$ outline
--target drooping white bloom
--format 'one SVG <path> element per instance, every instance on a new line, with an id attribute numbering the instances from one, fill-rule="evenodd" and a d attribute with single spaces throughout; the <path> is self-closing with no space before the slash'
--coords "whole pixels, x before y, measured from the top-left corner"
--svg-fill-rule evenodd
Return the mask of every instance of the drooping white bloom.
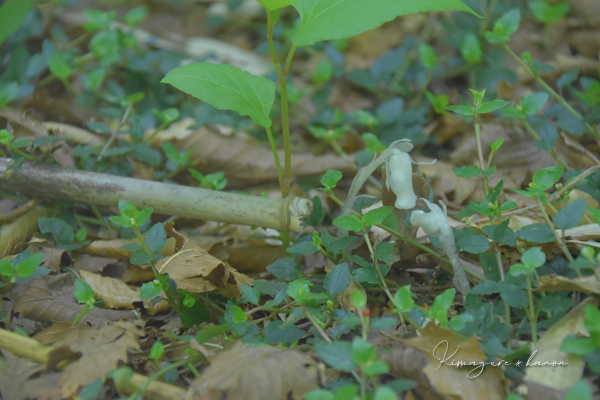
<path id="1" fill-rule="evenodd" d="M 415 226 L 422 227 L 425 233 L 429 236 L 438 238 L 442 248 L 450 259 L 454 272 L 453 283 L 465 297 L 470 290 L 470 285 L 465 272 L 461 264 L 456 247 L 453 232 L 447 221 L 447 211 L 445 203 L 441 202 L 443 210 L 437 205 L 431 203 L 425 199 L 422 199 L 427 205 L 431 212 L 426 213 L 420 210 L 415 211 L 411 214 L 410 223 Z"/>
<path id="2" fill-rule="evenodd" d="M 399 209 L 410 209 L 415 207 L 417 198 L 414 192 L 412 181 L 412 161 L 408 153 L 393 147 L 391 155 L 386 163 L 386 182 L 387 188 L 392 190 L 396 197 L 395 207 Z"/>

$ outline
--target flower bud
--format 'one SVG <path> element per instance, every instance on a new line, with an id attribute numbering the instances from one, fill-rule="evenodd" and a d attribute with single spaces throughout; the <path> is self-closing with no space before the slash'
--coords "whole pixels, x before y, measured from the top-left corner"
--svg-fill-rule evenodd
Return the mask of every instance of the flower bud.
<path id="1" fill-rule="evenodd" d="M 393 155 L 389 159 L 387 166 L 387 176 L 386 183 L 388 188 L 397 196 L 395 204 L 395 207 L 399 209 L 407 209 L 414 208 L 416 204 L 417 198 L 414 192 L 412 181 L 412 168 L 410 156 L 408 154 L 397 149 L 394 149 Z"/>

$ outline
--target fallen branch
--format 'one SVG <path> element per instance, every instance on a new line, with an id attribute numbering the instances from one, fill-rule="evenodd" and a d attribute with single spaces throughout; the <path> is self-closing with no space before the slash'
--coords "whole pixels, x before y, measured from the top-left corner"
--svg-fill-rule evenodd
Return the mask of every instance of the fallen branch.
<path id="1" fill-rule="evenodd" d="M 55 198 L 106 206 L 116 206 L 119 200 L 127 200 L 139 208 L 153 207 L 155 213 L 211 221 L 279 229 L 283 231 L 301 229 L 301 220 L 312 213 L 312 202 L 304 198 L 292 197 L 277 199 L 209 190 L 191 187 L 71 169 L 67 169 L 27 162 L 18 171 L 9 171 L 8 167 L 15 161 L 8 158 L 0 158 L 0 189 L 18 192 L 32 196 Z"/>

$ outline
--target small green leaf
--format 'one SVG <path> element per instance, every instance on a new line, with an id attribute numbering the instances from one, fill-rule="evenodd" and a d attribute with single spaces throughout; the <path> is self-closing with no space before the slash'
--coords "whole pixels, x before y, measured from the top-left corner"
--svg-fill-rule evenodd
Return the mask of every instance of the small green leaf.
<path id="1" fill-rule="evenodd" d="M 242 115 L 247 115 L 260 125 L 264 127 L 271 127 L 270 111 L 275 99 L 275 83 L 263 77 L 256 76 L 230 65 L 203 62 L 181 66 L 169 72 L 161 82 L 169 84 L 221 110 L 232 110 Z"/>
<path id="2" fill-rule="evenodd" d="M 504 34 L 510 36 L 516 32 L 519 28 L 521 19 L 521 16 L 519 8 L 513 8 L 501 16 L 496 22 L 502 26 L 504 30 Z"/>
<path id="3" fill-rule="evenodd" d="M 149 300 L 161 294 L 162 290 L 162 285 L 159 283 L 152 282 L 148 282 L 143 284 L 140 290 L 140 296 L 141 300 Z"/>
<path id="4" fill-rule="evenodd" d="M 419 47 L 419 52 L 421 61 L 425 67 L 429 69 L 433 69 L 437 63 L 438 59 L 433 48 L 426 44 L 421 44 Z"/>
<path id="5" fill-rule="evenodd" d="M 545 168 L 536 172 L 533 176 L 532 181 L 536 188 L 544 191 L 554 186 L 555 183 L 561 178 L 565 168 L 561 165 L 557 165 L 559 166 Z"/>
<path id="6" fill-rule="evenodd" d="M 581 380 L 572 387 L 569 390 L 565 395 L 564 400 L 591 400 L 593 396 L 593 392 L 592 388 L 586 380 Z"/>
<path id="7" fill-rule="evenodd" d="M 232 306 L 231 309 L 233 313 L 233 322 L 237 323 L 241 323 L 245 322 L 249 319 L 248 318 L 246 314 L 240 307 L 236 306 Z"/>
<path id="8" fill-rule="evenodd" d="M 434 302 L 429 311 L 430 318 L 433 320 L 438 320 L 441 327 L 446 327 L 448 324 L 448 320 L 447 315 L 450 308 L 454 300 L 456 292 L 457 291 L 453 288 L 446 290 L 435 298 Z"/>
<path id="9" fill-rule="evenodd" d="M 122 216 L 110 216 L 108 219 L 114 223 L 124 228 L 133 227 L 132 223 L 131 218 L 126 217 Z"/>
<path id="10" fill-rule="evenodd" d="M 545 264 L 546 260 L 545 253 L 541 249 L 541 248 L 536 246 L 527 250 L 523 255 L 521 260 L 523 264 L 536 268 L 540 267 Z"/>
<path id="11" fill-rule="evenodd" d="M 348 288 L 352 279 L 349 268 L 347 263 L 344 262 L 338 265 L 330 272 L 326 276 L 323 284 L 325 289 L 330 297 L 334 297 L 341 293 Z"/>
<path id="12" fill-rule="evenodd" d="M 59 218 L 55 218 L 39 217 L 38 220 L 38 226 L 42 234 L 52 234 L 56 242 L 60 244 L 69 244 L 74 240 L 75 234 L 72 226 L 63 220 Z"/>
<path id="13" fill-rule="evenodd" d="M 146 235 L 145 242 L 148 248 L 152 253 L 156 253 L 160 251 L 164 247 L 166 243 L 166 233 L 164 227 L 161 222 L 153 225 Z"/>
<path id="14" fill-rule="evenodd" d="M 94 291 L 88 283 L 81 279 L 76 279 L 74 287 L 74 295 L 80 304 L 84 304 L 85 303 L 90 304 L 94 302 L 95 298 Z"/>
<path id="15" fill-rule="evenodd" d="M 64 55 L 56 51 L 50 56 L 49 65 L 49 69 L 52 74 L 62 81 L 66 80 L 68 77 L 74 73 L 74 71 L 66 60 Z"/>
<path id="16" fill-rule="evenodd" d="M 475 112 L 475 107 L 471 106 L 463 105 L 455 105 L 453 106 L 448 106 L 443 109 L 450 111 L 451 111 L 464 116 L 473 116 Z"/>
<path id="17" fill-rule="evenodd" d="M 299 265 L 295 258 L 290 257 L 286 257 L 275 261 L 266 267 L 267 271 L 271 273 L 278 279 L 286 281 L 292 281 L 298 278 L 302 275 Z"/>
<path id="18" fill-rule="evenodd" d="M 531 242 L 550 243 L 555 241 L 554 230 L 550 228 L 547 224 L 537 223 L 526 226 L 522 228 L 516 232 L 518 238 Z"/>
<path id="19" fill-rule="evenodd" d="M 412 297 L 412 294 L 410 290 L 410 285 L 406 285 L 397 290 L 393 297 L 393 303 L 396 308 L 398 312 L 402 313 L 411 312 L 415 307 L 415 303 Z"/>
<path id="20" fill-rule="evenodd" d="M 387 263 L 392 263 L 393 261 L 392 254 L 394 253 L 394 249 L 391 242 L 380 242 L 375 247 L 375 256 L 377 259 Z"/>
<path id="21" fill-rule="evenodd" d="M 337 183 L 342 177 L 342 173 L 337 170 L 333 170 L 329 169 L 325 174 L 321 180 L 321 183 L 324 187 L 329 188 L 335 188 L 337 184 Z"/>
<path id="22" fill-rule="evenodd" d="M 158 257 L 157 256 L 156 254 L 149 254 L 147 253 L 143 250 L 137 250 L 135 251 L 134 251 L 130 259 L 130 263 L 134 265 L 142 265 L 149 264 Z"/>
<path id="23" fill-rule="evenodd" d="M 536 269 L 532 266 L 523 264 L 515 264 L 510 267 L 509 271 L 511 275 L 516 277 L 522 275 L 529 275 L 534 273 Z"/>
<path id="24" fill-rule="evenodd" d="M 25 20 L 32 8 L 32 0 L 9 0 L 5 2 L 0 10 L 0 45 L 4 42 L 6 38 L 18 29 Z"/>
<path id="25" fill-rule="evenodd" d="M 79 400 L 95 400 L 98 396 L 103 386 L 102 378 L 98 378 L 88 385 L 82 389 L 79 395 Z"/>
<path id="26" fill-rule="evenodd" d="M 366 307 L 366 301 L 365 296 L 362 292 L 358 290 L 354 290 L 351 294 L 351 305 L 357 309 L 362 310 Z"/>
<path id="27" fill-rule="evenodd" d="M 365 340 L 357 336 L 352 343 L 352 359 L 355 364 L 360 365 L 364 365 L 373 361 L 377 356 L 376 350 L 372 344 Z"/>
<path id="28" fill-rule="evenodd" d="M 579 224 L 583 218 L 585 211 L 585 198 L 579 198 L 566 206 L 560 209 L 555 218 L 554 217 L 554 222 L 558 228 L 564 230 L 573 228 L 579 225 Z"/>
<path id="29" fill-rule="evenodd" d="M 1 259 L 0 262 L 0 275 L 11 277 L 14 276 L 14 269 L 13 265 L 9 260 L 5 259 Z"/>
<path id="30" fill-rule="evenodd" d="M 383 222 L 388 215 L 393 211 L 393 207 L 389 206 L 384 206 L 379 208 L 368 211 L 367 213 L 363 215 L 363 221 L 366 226 L 374 226 L 379 224 Z"/>
<path id="31" fill-rule="evenodd" d="M 483 172 L 484 171 L 480 168 L 476 166 L 467 166 L 463 167 L 452 167 L 452 169 L 458 177 L 469 178 L 475 177 L 479 176 L 481 172 Z"/>
<path id="32" fill-rule="evenodd" d="M 490 243 L 487 237 L 480 235 L 474 235 L 470 236 L 466 236 L 457 243 L 459 247 L 468 252 L 474 254 L 478 254 L 482 253 L 486 251 L 490 248 Z"/>
<path id="33" fill-rule="evenodd" d="M 473 322 L 475 320 L 474 319 L 473 315 L 467 313 L 463 313 L 456 316 L 450 320 L 449 324 L 451 329 L 455 331 L 455 332 L 459 332 L 465 329 L 466 324 L 469 322 Z"/>
<path id="34" fill-rule="evenodd" d="M 338 341 L 331 343 L 319 343 L 314 346 L 315 349 L 320 358 L 333 368 L 339 371 L 343 371 L 348 372 L 352 371 L 356 368 L 356 364 L 353 362 L 352 351 L 352 343 L 345 341 Z"/>
<path id="35" fill-rule="evenodd" d="M 135 222 L 138 227 L 143 225 L 150 217 L 152 215 L 153 209 L 154 208 L 147 208 L 138 212 L 133 218 Z"/>
<path id="36" fill-rule="evenodd" d="M 532 13 L 535 19 L 545 24 L 552 24 L 557 22 L 561 20 L 569 13 L 570 9 L 569 4 L 564 2 L 552 3 L 542 0 L 537 0 L 528 2 L 528 6 Z"/>
<path id="37" fill-rule="evenodd" d="M 391 389 L 385 386 L 378 387 L 373 398 L 373 400 L 395 400 L 398 398 L 395 392 Z"/>
<path id="38" fill-rule="evenodd" d="M 26 258 L 22 261 L 18 263 L 15 267 L 16 272 L 19 277 L 26 277 L 30 276 L 43 261 L 44 259 L 44 253 L 40 252 L 31 255 Z"/>
<path id="39" fill-rule="evenodd" d="M 503 143 L 504 139 L 502 138 L 500 138 L 500 139 L 496 141 L 491 143 L 491 149 L 492 153 L 495 153 L 500 148 Z"/>
<path id="40" fill-rule="evenodd" d="M 153 360 L 157 360 L 161 358 L 164 353 L 164 346 L 161 341 L 157 341 L 152 345 L 150 353 L 149 358 Z"/>
<path id="41" fill-rule="evenodd" d="M 569 71 L 561 75 L 557 81 L 557 85 L 559 89 L 563 89 L 565 87 L 570 85 L 576 81 L 579 76 L 580 72 L 580 68 L 576 68 L 574 69 Z"/>
<path id="42" fill-rule="evenodd" d="M 470 32 L 464 37 L 462 45 L 460 50 L 463 58 L 470 64 L 477 64 L 481 63 L 482 59 L 482 48 L 481 43 L 475 34 Z"/>
<path id="43" fill-rule="evenodd" d="M 498 282 L 500 285 L 500 295 L 503 300 L 512 307 L 516 308 L 523 309 L 527 308 L 529 304 L 528 299 L 527 293 L 518 287 L 514 285 L 508 284 L 504 282 Z"/>
<path id="44" fill-rule="evenodd" d="M 127 25 L 134 25 L 139 23 L 146 19 L 147 15 L 147 8 L 144 4 L 139 6 L 132 9 L 125 15 L 124 20 Z"/>
<path id="45" fill-rule="evenodd" d="M 496 99 L 491 101 L 480 104 L 477 108 L 477 113 L 480 114 L 485 114 L 493 112 L 504 107 L 511 103 L 510 102 L 505 100 Z"/>
<path id="46" fill-rule="evenodd" d="M 139 212 L 137 208 L 131 203 L 125 200 L 119 200 L 118 204 L 118 208 L 121 216 L 132 218 Z"/>
<path id="47" fill-rule="evenodd" d="M 468 293 L 472 294 L 481 295 L 489 295 L 495 293 L 497 293 L 500 289 L 500 287 L 498 283 L 493 280 L 488 280 L 479 284 L 472 288 L 472 290 Z"/>
<path id="48" fill-rule="evenodd" d="M 540 92 L 532 94 L 523 97 L 519 103 L 523 110 L 523 113 L 528 116 L 536 115 L 543 107 L 549 99 L 549 95 L 544 92 Z"/>
<path id="49" fill-rule="evenodd" d="M 242 297 L 242 301 L 248 303 L 256 304 L 257 306 L 260 300 L 260 294 L 257 290 L 250 286 L 246 284 L 243 284 L 241 288 Z"/>
<path id="50" fill-rule="evenodd" d="M 289 253 L 299 255 L 309 254 L 313 254 L 319 251 L 319 249 L 316 245 L 311 242 L 307 241 L 303 241 L 287 248 L 286 251 Z"/>
<path id="51" fill-rule="evenodd" d="M 301 339 L 305 333 L 303 330 L 294 325 L 286 324 L 284 327 L 282 321 L 274 321 L 265 327 L 262 332 L 265 342 L 269 344 L 281 344 L 289 346 Z"/>
<path id="52" fill-rule="evenodd" d="M 389 371 L 389 367 L 387 363 L 383 361 L 379 360 L 375 361 L 371 364 L 363 367 L 363 371 L 366 375 L 370 377 L 380 375 L 387 374 Z M 395 394 L 393 399 L 396 399 Z"/>
<path id="53" fill-rule="evenodd" d="M 335 225 L 342 229 L 350 231 L 361 231 L 363 228 L 363 224 L 361 220 L 357 216 L 353 215 L 349 215 L 347 216 L 339 216 L 333 221 L 333 225 Z"/>

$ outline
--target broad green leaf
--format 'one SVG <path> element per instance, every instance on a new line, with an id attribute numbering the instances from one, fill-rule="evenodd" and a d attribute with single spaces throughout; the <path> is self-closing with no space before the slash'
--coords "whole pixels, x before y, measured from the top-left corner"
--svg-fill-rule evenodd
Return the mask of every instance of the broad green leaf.
<path id="1" fill-rule="evenodd" d="M 510 36 L 518 30 L 520 25 L 521 17 L 519 8 L 513 8 L 501 16 L 495 23 L 498 24 L 503 28 L 503 34 Z"/>
<path id="2" fill-rule="evenodd" d="M 393 207 L 389 206 L 385 206 L 379 208 L 368 211 L 367 213 L 363 215 L 363 221 L 366 226 L 374 226 L 379 224 L 384 221 L 387 216 L 393 211 Z"/>
<path id="3" fill-rule="evenodd" d="M 537 223 L 525 226 L 516 232 L 518 238 L 525 240 L 529 242 L 533 242 L 550 243 L 555 241 L 554 230 L 550 228 L 547 224 Z"/>
<path id="4" fill-rule="evenodd" d="M 59 79 L 63 81 L 67 79 L 71 75 L 72 75 L 74 71 L 68 63 L 64 56 L 58 52 L 54 52 L 51 56 L 49 62 L 49 69 L 51 73 Z"/>
<path id="5" fill-rule="evenodd" d="M 143 225 L 150 217 L 154 209 L 150 207 L 139 211 L 133 218 L 135 222 L 138 227 Z"/>
<path id="6" fill-rule="evenodd" d="M 141 300 L 149 300 L 161 294 L 162 290 L 163 290 L 161 284 L 159 283 L 152 282 L 148 282 L 143 284 L 140 290 L 140 296 Z"/>
<path id="7" fill-rule="evenodd" d="M 38 225 L 41 233 L 44 234 L 48 234 L 48 233 L 53 235 L 57 243 L 62 244 L 68 244 L 72 242 L 75 236 L 74 230 L 68 223 L 63 220 L 59 218 L 55 218 L 39 217 L 38 220 Z"/>
<path id="8" fill-rule="evenodd" d="M 122 216 L 132 218 L 138 213 L 138 209 L 131 203 L 125 200 L 119 200 L 118 204 L 118 208 L 121 215 Z"/>
<path id="9" fill-rule="evenodd" d="M 363 365 L 368 363 L 372 361 L 376 358 L 377 354 L 375 349 L 373 345 L 367 341 L 357 336 L 353 341 L 352 346 L 352 356 L 353 362 L 359 365 Z"/>
<path id="10" fill-rule="evenodd" d="M 347 263 L 344 262 L 336 266 L 332 271 L 328 273 L 325 279 L 323 284 L 328 294 L 332 298 L 341 293 L 348 288 L 352 279 L 349 268 Z"/>
<path id="11" fill-rule="evenodd" d="M 44 259 L 44 253 L 39 252 L 31 255 L 26 258 L 15 266 L 16 273 L 20 277 L 27 277 L 32 274 L 35 270 L 41 263 Z"/>
<path id="12" fill-rule="evenodd" d="M 349 372 L 355 369 L 357 365 L 353 362 L 352 355 L 352 343 L 345 341 L 339 341 L 331 343 L 318 343 L 315 347 L 316 351 L 323 361 L 324 361 L 336 370 Z"/>
<path id="13" fill-rule="evenodd" d="M 554 220 L 557 227 L 564 230 L 572 228 L 578 226 L 582 219 L 584 215 L 586 205 L 584 197 L 576 200 L 559 210 L 559 211 Z"/>
<path id="14" fill-rule="evenodd" d="M 511 103 L 509 101 L 498 99 L 496 99 L 491 101 L 482 103 L 483 104 L 479 105 L 477 110 L 478 114 L 487 114 L 502 108 L 506 106 Z"/>
<path id="15" fill-rule="evenodd" d="M 368 377 L 386 374 L 389 372 L 389 368 L 388 364 L 380 360 L 378 360 L 368 365 L 363 367 L 363 371 Z M 390 399 L 394 400 L 397 399 L 395 393 L 391 392 L 394 395 Z"/>
<path id="16" fill-rule="evenodd" d="M 349 215 L 347 216 L 339 216 L 333 221 L 333 225 L 335 225 L 343 229 L 350 231 L 359 231 L 363 229 L 363 224 L 361 220 L 357 216 L 353 215 Z"/>
<path id="17" fill-rule="evenodd" d="M 297 243 L 292 246 L 288 247 L 286 251 L 289 253 L 298 255 L 309 254 L 313 254 L 319 251 L 319 248 L 313 243 L 309 241 L 302 241 L 304 242 Z"/>
<path id="18" fill-rule="evenodd" d="M 32 8 L 32 0 L 7 0 L 0 10 L 0 46 L 6 38 L 20 27 Z"/>
<path id="19" fill-rule="evenodd" d="M 468 63 L 473 64 L 479 64 L 482 60 L 482 48 L 481 43 L 477 37 L 474 33 L 471 32 L 466 35 L 464 39 L 460 50 L 462 56 Z"/>
<path id="20" fill-rule="evenodd" d="M 522 263 L 535 268 L 541 267 L 546 262 L 546 258 L 545 254 L 540 247 L 533 247 L 528 250 L 523 254 L 522 259 Z"/>
<path id="21" fill-rule="evenodd" d="M 490 248 L 490 244 L 488 238 L 482 235 L 471 235 L 473 236 L 468 236 L 462 239 L 457 243 L 459 247 L 468 252 L 474 254 L 478 254 L 482 253 L 486 251 Z"/>
<path id="22" fill-rule="evenodd" d="M 524 264 L 515 264 L 510 267 L 509 271 L 511 275 L 516 277 L 522 275 L 529 275 L 535 272 L 535 268 L 532 266 Z"/>
<path id="23" fill-rule="evenodd" d="M 549 99 L 549 95 L 544 92 L 538 92 L 523 97 L 519 103 L 523 110 L 522 110 L 525 115 L 529 116 L 537 114 L 543 107 Z"/>
<path id="24" fill-rule="evenodd" d="M 363 0 L 301 0 L 293 5 L 301 16 L 301 26 L 293 33 L 292 42 L 297 46 L 307 46 L 323 40 L 343 39 L 348 38 L 378 27 L 384 23 L 394 19 L 400 15 L 431 11 L 458 10 L 466 11 L 476 15 L 470 8 L 458 0 L 371 0 L 367 3 Z"/>
<path id="25" fill-rule="evenodd" d="M 430 317 L 433 321 L 437 319 L 442 327 L 446 327 L 448 324 L 448 320 L 447 315 L 450 308 L 453 302 L 456 292 L 457 291 L 453 288 L 446 290 L 435 298 L 434 302 L 429 311 Z"/>
<path id="26" fill-rule="evenodd" d="M 374 396 L 373 400 L 393 400 L 398 398 L 395 392 L 391 389 L 387 387 L 383 386 L 377 389 Z"/>
<path id="27" fill-rule="evenodd" d="M 569 390 L 566 394 L 564 398 L 566 400 L 591 400 L 593 396 L 593 390 L 589 383 L 585 380 L 581 380 L 572 387 Z"/>
<path id="28" fill-rule="evenodd" d="M 257 290 L 250 286 L 246 284 L 243 284 L 241 288 L 242 298 L 242 302 L 252 303 L 253 304 L 258 305 L 258 304 L 260 300 L 260 294 Z"/>
<path id="29" fill-rule="evenodd" d="M 329 169 L 325 174 L 321 180 L 321 183 L 324 187 L 329 188 L 335 188 L 337 184 L 337 183 L 342 177 L 342 173 L 337 170 L 333 170 Z"/>
<path id="30" fill-rule="evenodd" d="M 286 325 L 282 327 L 283 321 L 274 321 L 265 327 L 262 332 L 265 342 L 271 344 L 279 344 L 290 345 L 299 340 L 304 336 L 305 332 L 296 326 L 294 325 Z"/>
<path id="31" fill-rule="evenodd" d="M 264 6 L 266 10 L 272 11 L 288 6 L 293 5 L 293 4 L 298 2 L 298 0 L 256 0 Z"/>
<path id="32" fill-rule="evenodd" d="M 81 279 L 76 279 L 74 287 L 74 295 L 80 304 L 83 303 L 92 303 L 95 299 L 94 291 L 88 283 Z"/>
<path id="33" fill-rule="evenodd" d="M 435 53 L 434 49 L 430 46 L 426 44 L 421 44 L 419 47 L 419 52 L 421 61 L 425 67 L 429 69 L 433 69 L 438 62 L 438 58 Z"/>
<path id="34" fill-rule="evenodd" d="M 504 282 L 498 282 L 500 286 L 500 296 L 506 303 L 512 307 L 522 309 L 526 308 L 529 305 L 527 293 L 518 287 L 514 285 L 508 284 Z"/>
<path id="35" fill-rule="evenodd" d="M 12 264 L 9 260 L 5 259 L 1 259 L 0 262 L 0 275 L 7 276 L 14 276 L 14 268 Z"/>
<path id="36" fill-rule="evenodd" d="M 394 305 L 397 309 L 397 311 L 402 313 L 406 312 L 410 312 L 414 309 L 415 305 L 410 289 L 410 285 L 406 285 L 397 290 L 392 300 Z"/>
<path id="37" fill-rule="evenodd" d="M 475 107 L 471 106 L 463 105 L 456 105 L 452 106 L 448 106 L 443 109 L 448 110 L 464 116 L 473 116 L 475 111 Z"/>
<path id="38" fill-rule="evenodd" d="M 269 114 L 275 98 L 275 83 L 263 77 L 256 76 L 233 66 L 224 64 L 215 64 L 205 62 L 185 65 L 170 71 L 161 82 L 170 84 L 180 90 L 210 104 L 219 110 L 232 110 L 242 115 L 247 115 L 260 125 L 264 127 L 271 127 L 271 122 Z"/>
<path id="39" fill-rule="evenodd" d="M 564 167 L 561 165 L 557 165 L 559 166 L 545 168 L 536 172 L 533 176 L 532 181 L 536 188 L 544 191 L 552 187 L 561 177 L 564 171 Z"/>
<path id="40" fill-rule="evenodd" d="M 498 283 L 493 280 L 488 280 L 479 284 L 472 288 L 472 290 L 468 293 L 472 294 L 481 295 L 489 295 L 495 293 L 497 293 L 500 289 L 500 287 Z"/>
<path id="41" fill-rule="evenodd" d="M 275 261 L 265 268 L 277 278 L 286 281 L 292 281 L 298 278 L 302 275 L 299 265 L 295 258 L 290 257 L 286 257 Z"/>

